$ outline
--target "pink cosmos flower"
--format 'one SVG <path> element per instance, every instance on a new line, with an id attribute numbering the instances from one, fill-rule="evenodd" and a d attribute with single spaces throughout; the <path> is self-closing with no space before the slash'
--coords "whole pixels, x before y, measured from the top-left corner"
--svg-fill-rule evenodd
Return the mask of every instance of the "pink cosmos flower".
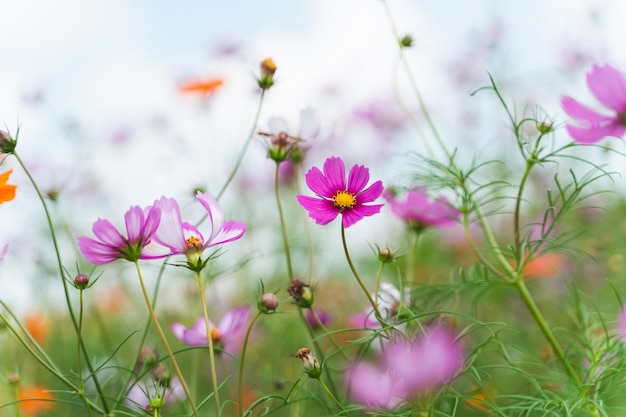
<path id="1" fill-rule="evenodd" d="M 246 225 L 239 221 L 224 221 L 223 213 L 217 201 L 207 193 L 197 192 L 196 197 L 207 211 L 211 225 L 210 235 L 205 238 L 198 228 L 189 223 L 182 221 L 179 205 L 175 199 L 163 197 L 155 202 L 154 206 L 161 211 L 161 223 L 154 237 L 156 242 L 166 248 L 167 253 L 158 255 L 162 257 L 179 254 L 185 254 L 191 265 L 198 266 L 202 261 L 201 256 L 203 251 L 207 248 L 239 239 L 246 232 Z M 157 249 L 151 247 L 150 249 L 158 253 Z"/>
<path id="2" fill-rule="evenodd" d="M 225 351 L 232 353 L 236 352 L 239 348 L 243 340 L 242 338 L 248 321 L 248 316 L 249 306 L 244 306 L 227 311 L 220 321 L 217 326 L 209 321 L 209 327 L 214 344 L 219 346 Z M 194 323 L 191 328 L 187 328 L 183 325 L 179 323 L 173 323 L 171 329 L 176 338 L 189 346 L 206 346 L 208 342 L 206 327 L 204 317 L 199 317 Z"/>
<path id="3" fill-rule="evenodd" d="M 383 196 L 391 205 L 391 211 L 407 223 L 415 230 L 419 231 L 429 227 L 445 227 L 457 223 L 460 217 L 460 213 L 456 208 L 452 207 L 445 197 L 440 197 L 433 201 L 428 197 L 426 189 L 422 188 L 417 188 L 406 193 L 406 197 L 403 202 L 395 196 L 393 190 L 386 190 Z"/>
<path id="4" fill-rule="evenodd" d="M 387 343 L 375 364 L 361 361 L 356 363 L 347 374 L 347 382 L 352 398 L 358 403 L 370 408 L 391 410 L 396 408 L 405 401 L 412 399 L 439 387 L 453 379 L 462 368 L 464 360 L 463 348 L 447 328 L 440 326 L 436 326 L 426 329 L 424 333 L 413 340 L 398 340 Z"/>
<path id="5" fill-rule="evenodd" d="M 375 201 L 383 193 L 383 186 L 381 180 L 364 189 L 370 178 L 368 169 L 364 166 L 354 165 L 350 171 L 346 182 L 344 161 L 337 157 L 330 157 L 324 162 L 323 173 L 316 167 L 311 168 L 305 176 L 306 183 L 312 191 L 316 193 L 319 197 L 312 197 L 300 195 L 296 196 L 297 200 L 308 212 L 310 217 L 314 219 L 317 224 L 325 225 L 335 219 L 341 213 L 344 228 L 351 226 L 364 217 L 379 213 L 383 204 L 370 205 L 364 204 Z"/>
<path id="6" fill-rule="evenodd" d="M 595 143 L 608 136 L 622 137 L 626 131 L 626 79 L 620 71 L 609 65 L 601 66 L 595 65 L 587 75 L 587 84 L 595 98 L 603 105 L 614 112 L 611 114 L 599 113 L 568 96 L 561 98 L 561 103 L 565 112 L 576 121 L 575 125 L 567 124 L 566 128 L 571 137 L 579 143 L 588 144 Z"/>
<path id="7" fill-rule="evenodd" d="M 144 210 L 137 206 L 133 206 L 125 213 L 126 235 L 122 235 L 108 220 L 98 219 L 93 225 L 93 232 L 98 240 L 83 236 L 78 237 L 78 245 L 80 250 L 89 262 L 96 265 L 100 265 L 112 262 L 118 259 L 125 259 L 133 262 L 141 258 L 150 257 L 142 255 L 143 249 L 149 244 L 159 225 L 161 218 L 161 212 L 159 208 L 149 207 Z"/>

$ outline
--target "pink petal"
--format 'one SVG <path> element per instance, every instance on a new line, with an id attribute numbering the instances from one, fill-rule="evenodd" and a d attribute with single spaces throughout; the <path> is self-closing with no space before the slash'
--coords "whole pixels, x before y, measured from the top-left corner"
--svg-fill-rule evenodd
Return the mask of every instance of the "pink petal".
<path id="1" fill-rule="evenodd" d="M 242 237 L 246 230 L 246 226 L 243 222 L 237 221 L 227 221 L 223 226 L 221 230 L 209 241 L 205 244 L 205 248 L 237 240 Z"/>
<path id="2" fill-rule="evenodd" d="M 121 249 L 121 248 L 125 248 L 127 243 L 126 240 L 118 231 L 108 220 L 102 219 L 98 219 L 93 225 L 92 229 L 94 234 L 100 241 L 109 246 Z"/>
<path id="3" fill-rule="evenodd" d="M 332 188 L 327 179 L 317 167 L 313 167 L 305 174 L 305 180 L 308 187 L 315 193 L 319 195 L 324 197 L 331 198 L 339 190 L 335 188 Z"/>
<path id="4" fill-rule="evenodd" d="M 233 309 L 226 312 L 220 321 L 218 328 L 222 337 L 226 338 L 230 335 L 236 332 L 242 328 L 246 324 L 249 307 L 247 306 L 237 308 Z"/>
<path id="5" fill-rule="evenodd" d="M 377 181 L 365 190 L 358 195 L 357 200 L 359 204 L 366 203 L 374 201 L 380 197 L 384 189 L 383 185 L 381 181 Z"/>
<path id="6" fill-rule="evenodd" d="M 280 133 L 281 132 L 287 132 L 289 131 L 289 127 L 285 119 L 277 117 L 273 117 L 268 121 L 268 125 L 270 133 L 274 135 L 276 135 Z"/>
<path id="7" fill-rule="evenodd" d="M 81 252 L 89 262 L 95 265 L 101 265 L 109 263 L 121 258 L 122 258 L 120 251 L 107 245 L 87 237 L 82 236 L 78 238 L 78 246 Z"/>
<path id="8" fill-rule="evenodd" d="M 212 228 L 211 233 L 206 242 L 212 242 L 215 238 L 221 231 L 224 223 L 224 217 L 221 208 L 216 200 L 211 196 L 207 193 L 198 192 L 196 196 L 207 212 L 210 219 Z"/>
<path id="9" fill-rule="evenodd" d="M 615 119 L 615 116 L 609 116 L 601 114 L 582 104 L 570 97 L 563 97 L 561 100 L 561 104 L 564 110 L 569 116 L 579 120 L 587 122 L 590 124 L 605 122 Z"/>
<path id="10" fill-rule="evenodd" d="M 597 142 L 608 136 L 612 136 L 621 137 L 625 132 L 626 127 L 613 125 L 586 128 L 582 128 L 570 125 L 566 125 L 566 129 L 572 138 L 576 141 L 583 144 L 589 144 Z"/>
<path id="11" fill-rule="evenodd" d="M 153 238 L 159 243 L 171 249 L 175 253 L 180 253 L 187 249 L 187 244 L 184 236 L 180 210 L 177 201 L 172 198 L 160 197 L 162 198 L 154 202 L 154 206 L 159 208 L 161 212 L 160 224 L 158 229 Z"/>
<path id="12" fill-rule="evenodd" d="M 148 241 L 158 229 L 161 219 L 161 210 L 157 207 L 147 207 L 145 211 L 147 213 L 145 222 L 142 233 L 144 238 Z"/>
<path id="13" fill-rule="evenodd" d="M 142 231 L 145 219 L 144 215 L 144 211 L 138 206 L 134 206 L 127 211 L 125 215 L 125 221 L 127 233 L 128 241 L 132 243 L 137 243 L 141 239 L 142 235 Z"/>
<path id="14" fill-rule="evenodd" d="M 353 209 L 345 210 L 342 214 L 342 219 L 344 227 L 347 228 L 351 226 L 364 217 L 374 215 L 379 213 L 384 204 L 378 205 L 356 205 Z"/>
<path id="15" fill-rule="evenodd" d="M 308 212 L 309 216 L 315 220 L 317 224 L 327 224 L 336 218 L 340 211 L 335 207 L 333 203 L 327 200 L 305 196 L 297 195 L 296 197 L 298 201 Z"/>
<path id="16" fill-rule="evenodd" d="M 345 167 L 344 162 L 340 158 L 336 157 L 329 157 L 325 162 L 323 167 L 324 173 L 329 185 L 329 187 L 332 191 L 333 195 L 337 190 L 346 190 Z"/>
<path id="17" fill-rule="evenodd" d="M 5 246 L 0 247 L 0 262 L 2 262 L 3 261 L 6 254 L 8 250 L 8 244 L 3 245 Z"/>
<path id="18" fill-rule="evenodd" d="M 609 65 L 601 66 L 595 65 L 592 70 L 587 76 L 587 82 L 590 89 L 593 94 L 601 103 L 610 108 L 619 112 L 626 110 L 626 80 L 623 74 L 615 68 Z"/>
<path id="19" fill-rule="evenodd" d="M 351 169 L 349 173 L 348 181 L 347 186 L 347 191 L 351 193 L 356 195 L 360 193 L 368 182 L 370 177 L 369 173 L 369 169 L 363 166 L 358 165 L 354 165 Z M 382 194 L 382 188 L 381 191 Z"/>

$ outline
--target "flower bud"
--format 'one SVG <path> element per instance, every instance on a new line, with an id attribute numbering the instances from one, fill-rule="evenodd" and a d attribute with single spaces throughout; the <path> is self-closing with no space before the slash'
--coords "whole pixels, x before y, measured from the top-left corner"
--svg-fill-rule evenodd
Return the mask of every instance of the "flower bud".
<path id="1" fill-rule="evenodd" d="M 2 130 L 0 130 L 0 153 L 5 154 L 9 154 L 14 152 L 17 143 L 17 139 L 12 138 L 9 133 Z"/>
<path id="2" fill-rule="evenodd" d="M 403 36 L 399 41 L 400 46 L 403 48 L 411 47 L 413 44 L 413 40 L 412 36 L 407 34 L 408 35 Z"/>
<path id="3" fill-rule="evenodd" d="M 88 288 L 89 284 L 89 276 L 83 273 L 79 274 L 75 277 L 74 284 L 77 289 L 82 290 Z"/>
<path id="4" fill-rule="evenodd" d="M 543 134 L 549 133 L 554 130 L 553 125 L 553 124 L 549 122 L 544 121 L 536 124 L 536 127 L 539 132 Z"/>
<path id="5" fill-rule="evenodd" d="M 258 80 L 258 86 L 264 90 L 268 89 L 274 84 L 273 77 L 276 71 L 277 67 L 275 63 L 272 58 L 267 58 L 262 61 L 260 66 L 261 74 Z"/>
<path id="6" fill-rule="evenodd" d="M 153 379 L 158 382 L 160 386 L 167 387 L 171 379 L 171 374 L 169 370 L 166 365 L 161 362 L 153 367 L 150 371 L 150 373 Z"/>
<path id="7" fill-rule="evenodd" d="M 277 308 L 279 304 L 278 298 L 275 294 L 271 293 L 264 293 L 261 298 L 258 305 L 260 311 L 267 314 L 274 312 Z"/>
<path id="8" fill-rule="evenodd" d="M 155 347 L 148 345 L 143 345 L 140 351 L 140 353 L 135 366 L 135 369 L 138 373 L 142 371 L 142 369 L 151 367 L 155 364 L 158 359 L 158 353 Z"/>
<path id="9" fill-rule="evenodd" d="M 379 250 L 378 257 L 379 261 L 383 263 L 390 263 L 394 261 L 395 254 L 392 249 L 388 248 L 383 248 Z"/>
<path id="10" fill-rule="evenodd" d="M 10 373 L 7 377 L 9 384 L 16 385 L 20 382 L 20 378 L 19 374 L 15 373 Z"/>
<path id="11" fill-rule="evenodd" d="M 320 378 L 322 372 L 322 368 L 317 359 L 311 352 L 309 348 L 300 348 L 297 353 L 291 356 L 300 359 L 305 373 L 307 373 L 309 377 L 317 379 Z"/>
<path id="12" fill-rule="evenodd" d="M 305 284 L 298 279 L 294 279 L 291 286 L 287 288 L 287 291 L 292 298 L 293 298 L 295 303 L 304 308 L 310 308 L 313 303 L 314 299 L 314 295 L 309 285 Z"/>

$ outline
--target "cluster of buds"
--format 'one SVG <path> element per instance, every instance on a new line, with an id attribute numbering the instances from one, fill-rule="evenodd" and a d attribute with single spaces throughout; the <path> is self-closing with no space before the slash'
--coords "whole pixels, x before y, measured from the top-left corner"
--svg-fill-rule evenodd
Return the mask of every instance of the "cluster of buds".
<path id="1" fill-rule="evenodd" d="M 311 352 L 309 348 L 300 348 L 297 353 L 292 355 L 292 357 L 298 358 L 301 360 L 304 371 L 308 376 L 312 378 L 319 379 L 322 373 L 322 367 L 315 356 Z"/>
<path id="2" fill-rule="evenodd" d="M 313 292 L 308 284 L 305 284 L 301 281 L 297 279 L 293 279 L 291 286 L 287 288 L 287 291 L 297 305 L 303 308 L 310 308 L 312 305 L 314 300 L 314 296 Z"/>

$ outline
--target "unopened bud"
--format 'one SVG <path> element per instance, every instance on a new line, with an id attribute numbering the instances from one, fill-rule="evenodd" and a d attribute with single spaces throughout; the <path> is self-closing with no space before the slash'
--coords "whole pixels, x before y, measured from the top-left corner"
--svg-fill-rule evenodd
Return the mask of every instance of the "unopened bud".
<path id="1" fill-rule="evenodd" d="M 412 36 L 407 34 L 408 35 L 403 36 L 399 41 L 400 46 L 404 48 L 409 47 L 411 47 L 413 44 L 413 40 Z"/>
<path id="2" fill-rule="evenodd" d="M 82 290 L 88 288 L 89 284 L 89 276 L 85 274 L 78 274 L 75 278 L 74 283 L 76 288 Z"/>
<path id="3" fill-rule="evenodd" d="M 166 365 L 161 362 L 157 364 L 151 369 L 150 373 L 153 379 L 158 382 L 160 386 L 164 386 L 164 387 L 168 386 L 171 379 L 171 374 L 169 370 Z"/>
<path id="4" fill-rule="evenodd" d="M 8 383 L 14 385 L 15 385 L 19 383 L 20 379 L 19 374 L 15 373 L 12 373 L 7 376 Z"/>
<path id="5" fill-rule="evenodd" d="M 275 311 L 279 304 L 278 298 L 275 294 L 271 293 L 266 293 L 262 295 L 262 296 L 259 302 L 259 310 L 264 313 L 268 314 Z"/>
<path id="6" fill-rule="evenodd" d="M 304 308 L 310 308 L 313 303 L 314 299 L 314 295 L 310 288 L 310 286 L 297 279 L 293 279 L 291 286 L 287 288 L 287 291 L 292 298 L 293 298 L 295 303 Z"/>
<path id="7" fill-rule="evenodd" d="M 378 259 L 383 263 L 390 263 L 394 261 L 395 253 L 389 248 L 383 248 L 379 250 Z"/>
<path id="8" fill-rule="evenodd" d="M 143 345 L 140 351 L 140 353 L 135 366 L 135 370 L 139 373 L 145 368 L 150 368 L 155 364 L 158 359 L 158 353 L 155 347 L 148 345 Z"/>
<path id="9" fill-rule="evenodd" d="M 536 124 L 537 129 L 540 133 L 545 134 L 551 132 L 553 129 L 553 124 L 548 122 L 544 122 L 546 121 L 539 123 Z"/>
<path id="10" fill-rule="evenodd" d="M 17 141 L 16 139 L 12 138 L 8 132 L 0 130 L 0 153 L 6 154 L 13 153 L 15 149 Z"/>
<path id="11" fill-rule="evenodd" d="M 277 67 L 275 63 L 272 58 L 267 58 L 262 61 L 260 66 L 261 74 L 258 80 L 258 84 L 263 90 L 267 90 L 274 84 L 273 77 L 276 71 Z"/>
<path id="12" fill-rule="evenodd" d="M 297 353 L 291 356 L 300 359 L 305 373 L 309 374 L 309 377 L 318 379 L 321 375 L 322 372 L 322 368 L 317 359 L 311 352 L 309 348 L 300 348 Z"/>

